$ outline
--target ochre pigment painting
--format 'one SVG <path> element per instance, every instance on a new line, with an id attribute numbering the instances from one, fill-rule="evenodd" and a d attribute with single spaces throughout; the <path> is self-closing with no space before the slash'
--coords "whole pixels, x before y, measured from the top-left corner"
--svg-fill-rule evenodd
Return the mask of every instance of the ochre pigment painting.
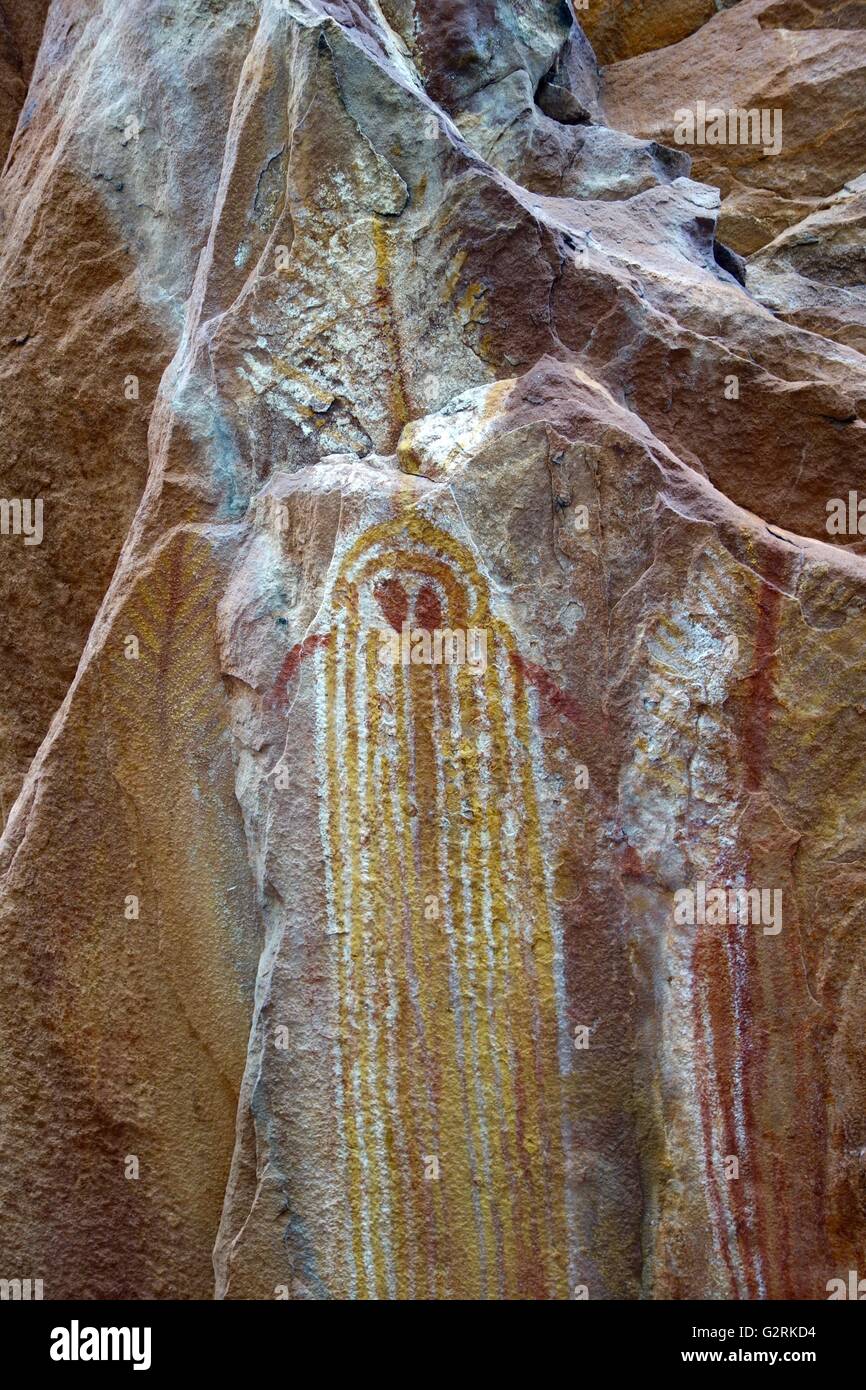
<path id="1" fill-rule="evenodd" d="M 565 1303 L 572 1341 L 612 1371 L 662 1375 L 683 1364 L 811 1364 L 826 1380 L 856 1356 L 855 1322 L 824 1306 L 866 1297 L 866 0 L 0 0 L 0 1292 L 11 1349 L 29 1368 L 92 1362 L 203 1377 L 288 1371 L 306 1303 Z"/>
<path id="2" fill-rule="evenodd" d="M 567 1296 L 569 1256 L 562 1077 L 568 1066 L 561 942 L 544 863 L 533 757 L 536 733 L 512 632 L 492 611 L 488 585 L 468 547 L 417 514 L 371 528 L 348 551 L 333 587 L 331 632 L 316 654 L 323 790 L 322 825 L 338 1015 L 334 1109 L 347 1193 L 347 1222 L 332 1256 L 343 1295 L 436 1298 L 448 1285 L 472 1297 L 496 1297 L 519 1287 L 540 1297 Z M 423 662 L 425 635 L 441 632 L 485 635 L 484 665 Z M 409 662 L 391 661 L 382 626 L 412 633 Z M 418 1182 L 425 1163 L 436 1178 Z"/>

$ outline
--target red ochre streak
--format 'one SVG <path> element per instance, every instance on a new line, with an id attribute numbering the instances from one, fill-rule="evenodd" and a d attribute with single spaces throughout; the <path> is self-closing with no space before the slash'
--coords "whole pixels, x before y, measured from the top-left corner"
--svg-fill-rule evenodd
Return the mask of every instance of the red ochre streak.
<path id="1" fill-rule="evenodd" d="M 277 708 L 285 699 L 288 685 L 297 672 L 303 659 L 319 647 L 330 643 L 331 633 L 325 634 L 311 634 L 301 642 L 292 647 L 285 657 L 272 689 L 265 697 L 264 705 L 269 711 Z"/>
<path id="2" fill-rule="evenodd" d="M 519 652 L 510 652 L 511 660 L 527 681 L 537 689 L 551 711 L 564 717 L 579 728 L 586 726 L 586 719 L 575 700 L 560 688 L 544 668 L 523 658 Z"/>

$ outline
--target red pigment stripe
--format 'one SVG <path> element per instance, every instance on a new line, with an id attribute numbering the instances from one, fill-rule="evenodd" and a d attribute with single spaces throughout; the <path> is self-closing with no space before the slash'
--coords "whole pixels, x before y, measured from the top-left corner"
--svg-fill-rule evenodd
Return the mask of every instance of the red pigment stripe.
<path id="1" fill-rule="evenodd" d="M 562 715 L 576 726 L 585 728 L 587 721 L 576 701 L 558 685 L 544 668 L 523 658 L 519 652 L 510 652 L 510 659 L 515 666 L 538 691 L 545 700 L 552 711 Z"/>
<path id="2" fill-rule="evenodd" d="M 264 709 L 273 710 L 285 699 L 288 684 L 297 672 L 303 659 L 318 648 L 330 642 L 331 633 L 324 634 L 311 634 L 301 642 L 292 647 L 285 657 L 273 687 L 264 700 Z"/>

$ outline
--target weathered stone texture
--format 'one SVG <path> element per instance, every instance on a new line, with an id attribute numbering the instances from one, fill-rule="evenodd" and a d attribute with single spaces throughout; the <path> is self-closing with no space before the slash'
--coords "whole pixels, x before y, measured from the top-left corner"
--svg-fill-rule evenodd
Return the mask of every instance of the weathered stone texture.
<path id="1" fill-rule="evenodd" d="M 863 797 L 858 735 L 866 700 L 866 561 L 860 532 L 827 534 L 827 503 L 863 485 L 866 408 L 863 303 L 863 37 L 859 8 L 745 0 L 736 5 L 596 6 L 589 24 L 602 68 L 566 6 L 535 0 L 241 0 L 77 6 L 55 0 L 0 192 L 6 492 L 46 498 L 43 545 L 2 537 L 4 756 L 5 831 L 0 847 L 0 1257 L 46 1282 L 46 1297 L 567 1298 L 585 1284 L 592 1298 L 817 1298 L 862 1255 L 866 1094 Z M 747 147 L 673 148 L 674 111 L 693 100 L 782 106 L 785 143 L 771 164 Z M 781 894 L 781 921 L 687 922 L 676 895 L 701 885 Z M 444 632 L 484 639 L 457 661 L 427 659 Z"/>
<path id="2" fill-rule="evenodd" d="M 5 161 L 11 138 L 23 107 L 50 0 L 5 0 L 0 7 L 0 165 Z"/>
<path id="3" fill-rule="evenodd" d="M 698 100 L 726 109 L 781 111 L 783 139 L 780 152 L 767 155 L 762 144 L 738 142 L 711 146 L 683 145 L 694 158 L 692 176 L 718 186 L 724 196 L 719 236 L 741 252 L 755 251 L 862 172 L 866 120 L 862 100 L 866 47 L 862 21 L 853 27 L 848 6 L 812 7 L 775 0 L 742 0 L 731 9 L 719 14 L 690 37 L 668 49 L 614 64 L 605 71 L 605 109 L 611 124 L 639 136 L 674 143 L 678 110 L 693 108 Z M 813 24 L 813 14 L 820 10 L 820 23 Z"/>
<path id="4" fill-rule="evenodd" d="M 577 15 L 601 63 L 610 63 L 677 43 L 696 31 L 719 11 L 736 0 L 697 0 L 587 0 L 585 8 L 577 7 Z"/>

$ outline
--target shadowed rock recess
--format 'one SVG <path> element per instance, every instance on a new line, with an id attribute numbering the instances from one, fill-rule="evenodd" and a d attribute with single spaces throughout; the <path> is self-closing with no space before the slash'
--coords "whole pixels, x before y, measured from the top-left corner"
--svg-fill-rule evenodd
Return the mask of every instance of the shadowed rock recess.
<path id="1" fill-rule="evenodd" d="M 0 1273 L 44 1278 L 45 1298 L 825 1299 L 866 1245 L 866 837 L 862 743 L 866 692 L 866 308 L 866 5 L 859 0 L 590 0 L 346 0 L 11 0 L 0 11 L 5 168 L 0 181 L 0 408 L 4 439 L 0 555 L 3 840 L 0 844 Z"/>

